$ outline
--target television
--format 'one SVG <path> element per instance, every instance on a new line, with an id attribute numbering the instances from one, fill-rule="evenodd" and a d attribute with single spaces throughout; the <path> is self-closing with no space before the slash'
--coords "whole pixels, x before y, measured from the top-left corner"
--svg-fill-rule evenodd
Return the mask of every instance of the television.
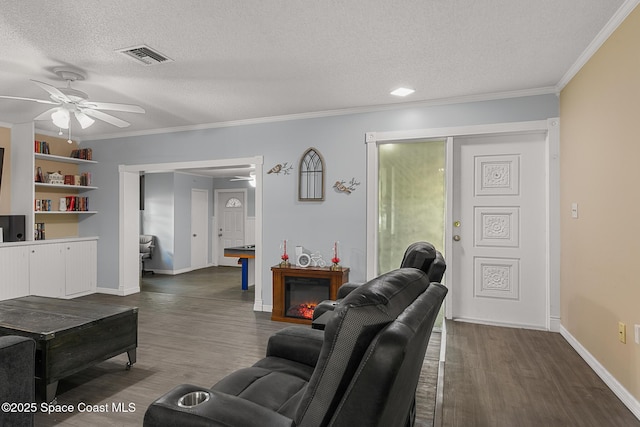
<path id="1" fill-rule="evenodd" d="M 25 241 L 25 215 L 0 215 L 0 227 L 2 230 L 2 242 L 10 242 Z"/>

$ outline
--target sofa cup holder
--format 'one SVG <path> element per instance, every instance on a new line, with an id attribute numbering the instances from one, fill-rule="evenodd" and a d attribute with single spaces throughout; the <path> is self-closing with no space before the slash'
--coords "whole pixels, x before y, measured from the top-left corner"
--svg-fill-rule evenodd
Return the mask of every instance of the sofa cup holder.
<path id="1" fill-rule="evenodd" d="M 178 401 L 178 406 L 184 408 L 192 408 L 201 404 L 209 400 L 211 394 L 206 391 L 193 391 L 182 396 Z"/>

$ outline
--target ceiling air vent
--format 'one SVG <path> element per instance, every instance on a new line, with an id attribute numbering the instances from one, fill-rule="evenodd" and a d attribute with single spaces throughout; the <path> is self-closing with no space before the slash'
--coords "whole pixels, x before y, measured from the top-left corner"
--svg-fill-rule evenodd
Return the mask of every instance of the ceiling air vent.
<path id="1" fill-rule="evenodd" d="M 119 52 L 131 58 L 132 58 L 146 66 L 170 62 L 173 62 L 173 60 L 162 54 L 145 45 L 142 45 L 134 47 L 116 50 Z"/>

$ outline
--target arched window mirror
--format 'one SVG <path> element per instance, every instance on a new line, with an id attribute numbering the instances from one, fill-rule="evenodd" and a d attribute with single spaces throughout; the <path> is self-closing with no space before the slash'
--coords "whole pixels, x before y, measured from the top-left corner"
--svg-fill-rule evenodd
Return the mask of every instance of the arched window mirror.
<path id="1" fill-rule="evenodd" d="M 321 154 L 314 148 L 309 148 L 303 155 L 300 162 L 299 173 L 299 201 L 320 201 L 324 200 L 324 161 Z"/>

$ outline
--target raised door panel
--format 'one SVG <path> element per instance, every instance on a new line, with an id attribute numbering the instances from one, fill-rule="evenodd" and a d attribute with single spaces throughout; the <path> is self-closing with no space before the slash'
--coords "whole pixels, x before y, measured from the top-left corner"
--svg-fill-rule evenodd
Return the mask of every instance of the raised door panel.
<path id="1" fill-rule="evenodd" d="M 29 248 L 25 246 L 0 248 L 0 300 L 12 299 L 29 295 Z"/>
<path id="2" fill-rule="evenodd" d="M 65 284 L 65 273 L 64 244 L 50 244 L 34 245 L 30 246 L 29 263 L 29 271 L 30 295 L 50 297 L 59 297 L 63 295 Z"/>

